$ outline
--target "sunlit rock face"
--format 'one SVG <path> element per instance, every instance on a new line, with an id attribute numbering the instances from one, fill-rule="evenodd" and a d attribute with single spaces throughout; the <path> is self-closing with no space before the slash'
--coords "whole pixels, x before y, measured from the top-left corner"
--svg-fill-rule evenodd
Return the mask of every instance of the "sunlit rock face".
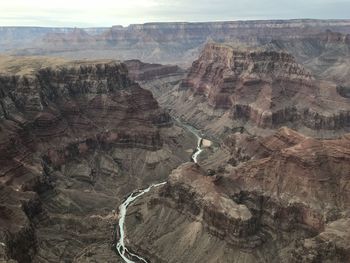
<path id="1" fill-rule="evenodd" d="M 12 259 L 22 262 L 40 261 L 45 259 L 58 262 L 63 258 L 70 261 L 76 256 L 104 261 L 108 258 L 116 258 L 115 254 L 110 248 L 112 230 L 111 226 L 117 219 L 112 210 L 116 210 L 123 197 L 131 191 L 165 179 L 173 168 L 190 158 L 189 149 L 197 143 L 180 128 L 174 125 L 168 113 L 161 109 L 151 93 L 130 80 L 126 66 L 122 63 L 110 62 L 68 62 L 60 66 L 40 69 L 29 75 L 19 76 L 4 75 L 0 77 L 0 103 L 1 107 L 0 131 L 0 186 L 0 225 L 1 259 Z M 90 251 L 103 251 L 98 254 Z"/>

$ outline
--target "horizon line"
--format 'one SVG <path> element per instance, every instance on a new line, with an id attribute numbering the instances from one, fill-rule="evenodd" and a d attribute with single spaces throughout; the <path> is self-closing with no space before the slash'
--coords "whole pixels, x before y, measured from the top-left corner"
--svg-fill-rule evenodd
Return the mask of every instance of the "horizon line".
<path id="1" fill-rule="evenodd" d="M 108 26 L 77 26 L 54 26 L 24 25 L 0 25 L 0 28 L 67 28 L 72 29 L 77 28 L 79 29 L 108 28 L 116 27 L 127 28 L 131 26 L 143 25 L 166 24 L 198 24 L 221 23 L 226 23 L 249 22 L 266 22 L 271 21 L 269 22 L 296 21 L 310 21 L 339 22 L 343 21 L 346 22 L 350 22 L 350 18 L 277 18 L 275 19 L 248 19 L 226 20 L 221 20 L 199 21 L 159 21 L 139 23 L 131 23 L 127 25 L 116 24 L 112 24 Z"/>

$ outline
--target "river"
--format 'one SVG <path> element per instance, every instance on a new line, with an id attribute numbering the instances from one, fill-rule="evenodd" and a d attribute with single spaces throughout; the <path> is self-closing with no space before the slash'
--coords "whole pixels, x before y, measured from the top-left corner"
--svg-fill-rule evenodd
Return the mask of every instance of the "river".
<path id="1" fill-rule="evenodd" d="M 131 252 L 126 248 L 125 243 L 125 234 L 124 229 L 125 219 L 127 211 L 128 206 L 138 198 L 144 194 L 148 192 L 153 188 L 166 184 L 166 182 L 162 182 L 160 183 L 150 185 L 147 189 L 138 190 L 130 194 L 126 200 L 119 206 L 119 219 L 118 223 L 119 227 L 119 239 L 117 243 L 116 248 L 119 254 L 126 263 L 147 262 L 144 258 Z M 199 131 L 191 126 L 186 124 L 181 124 L 189 131 L 196 136 L 197 140 L 197 146 L 192 156 L 193 163 L 198 163 L 198 157 L 203 150 L 201 147 L 203 138 L 199 135 Z M 138 261 L 134 261 L 130 259 L 130 258 L 137 260 Z"/>

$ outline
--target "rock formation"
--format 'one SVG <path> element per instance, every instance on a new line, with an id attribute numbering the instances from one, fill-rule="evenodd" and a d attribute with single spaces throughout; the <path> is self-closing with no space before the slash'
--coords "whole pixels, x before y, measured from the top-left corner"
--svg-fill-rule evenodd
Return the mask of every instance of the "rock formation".
<path id="1" fill-rule="evenodd" d="M 185 76 L 186 71 L 175 65 L 166 65 L 146 63 L 142 62 L 138 60 L 129 60 L 124 62 L 128 69 L 130 77 L 142 85 L 142 87 L 151 91 L 156 98 L 161 96 L 165 94 L 166 92 L 171 90 L 174 85 L 178 84 Z"/>
<path id="2" fill-rule="evenodd" d="M 151 262 L 348 262 L 350 257 L 350 173 L 350 39 L 349 20 L 298 20 L 217 22 L 211 23 L 154 23 L 106 28 L 0 28 L 0 51 L 18 55 L 57 55 L 64 58 L 48 58 L 0 56 L 0 262 L 123 262 L 112 249 L 117 236 L 118 207 L 131 192 L 158 182 L 168 182 L 147 192 L 128 207 L 125 228 L 127 248 Z M 188 123 L 201 130 L 203 138 L 197 143 L 198 138 L 184 129 Z M 186 163 L 197 146 L 201 150 L 194 163 Z M 95 58 L 99 61 L 66 61 L 64 57 L 81 59 Z M 126 60 L 122 63 L 102 58 Z"/>
<path id="3" fill-rule="evenodd" d="M 329 140 L 320 140 L 304 136 L 284 127 L 275 135 L 261 139 L 260 153 L 265 151 L 264 157 L 256 155 L 252 160 L 243 162 L 235 168 L 223 160 L 224 169 L 210 176 L 198 165 L 188 163 L 181 166 L 171 174 L 166 185 L 143 200 L 138 201 L 129 212 L 127 229 L 130 237 L 130 245 L 135 249 L 141 249 L 153 262 L 203 262 L 210 262 L 346 262 L 350 257 L 349 242 L 349 208 L 350 196 L 348 192 L 350 155 L 349 149 L 350 137 L 346 135 L 339 139 Z M 154 217 L 158 213 L 162 213 L 162 218 Z M 290 141 L 285 139 L 289 133 Z M 158 227 L 164 224 L 168 227 Z"/>
<path id="4" fill-rule="evenodd" d="M 0 28 L 0 50 L 4 50 L 13 54 L 30 55 L 53 55 L 79 59 L 88 58 L 93 59 L 110 58 L 122 60 L 137 59 L 148 62 L 177 64 L 189 66 L 192 61 L 196 58 L 203 45 L 209 40 L 220 42 L 239 42 L 255 46 L 267 44 L 274 40 L 299 39 L 306 36 L 315 35 L 329 30 L 349 35 L 349 20 L 318 20 L 296 19 L 294 20 L 236 21 L 200 23 L 151 23 L 131 25 L 127 27 L 119 26 L 114 26 L 110 28 L 88 28 L 84 29 L 68 28 Z"/>
<path id="5" fill-rule="evenodd" d="M 169 65 L 153 64 L 141 62 L 140 60 L 128 60 L 123 62 L 127 66 L 129 73 L 130 78 L 136 81 L 140 82 L 147 81 L 151 81 L 156 79 L 174 76 L 175 76 L 180 74 L 184 72 L 178 66 L 174 65 Z"/>
<path id="6" fill-rule="evenodd" d="M 255 49 L 238 48 L 234 46 L 211 43 L 206 45 L 198 60 L 195 61 L 181 85 L 173 90 L 174 95 L 161 96 L 160 101 L 162 105 L 166 105 L 177 115 L 213 133 L 221 133 L 228 129 L 243 127 L 253 134 L 266 133 L 269 129 L 273 130 L 284 125 L 297 129 L 306 133 L 321 136 L 332 136 L 349 130 L 349 99 L 340 95 L 336 84 L 330 82 L 315 80 L 313 76 L 288 53 Z"/>
<path id="7" fill-rule="evenodd" d="M 350 56 L 350 35 L 332 31 L 326 30 L 327 31 L 316 34 L 300 37 L 296 39 L 281 40 L 275 39 L 269 45 L 277 50 L 286 50 L 295 56 L 298 62 L 303 64 L 307 68 L 317 77 L 320 79 L 332 81 L 339 85 L 349 86 L 350 84 L 349 72 Z"/>
<path id="8" fill-rule="evenodd" d="M 112 225 L 118 221 L 112 211 L 117 209 L 123 197 L 133 190 L 164 180 L 172 169 L 190 158 L 190 148 L 195 146 L 195 139 L 173 124 L 169 115 L 160 108 L 150 92 L 141 88 L 138 84 L 129 79 L 125 64 L 114 62 L 66 62 L 57 67 L 42 68 L 29 75 L 1 75 L 0 80 L 0 211 L 0 258 L 5 260 L 13 259 L 19 262 L 68 261 L 79 258 L 84 262 L 89 260 L 106 261 L 106 258 L 117 258 L 111 246 Z"/>

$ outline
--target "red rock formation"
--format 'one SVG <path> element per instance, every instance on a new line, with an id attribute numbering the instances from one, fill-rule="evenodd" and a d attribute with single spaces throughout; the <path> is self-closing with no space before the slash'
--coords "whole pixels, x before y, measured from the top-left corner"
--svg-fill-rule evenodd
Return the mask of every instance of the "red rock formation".
<path id="1" fill-rule="evenodd" d="M 194 95 L 201 95 L 205 97 L 209 106 L 214 109 L 227 111 L 231 118 L 235 120 L 240 120 L 244 123 L 250 123 L 255 126 L 265 128 L 276 128 L 286 124 L 299 129 L 307 128 L 313 130 L 334 130 L 349 129 L 350 104 L 348 100 L 337 93 L 336 85 L 328 82 L 321 82 L 314 80 L 310 73 L 294 60 L 293 56 L 282 52 L 253 50 L 242 50 L 228 45 L 216 44 L 207 44 L 200 56 L 193 64 L 186 79 L 182 82 L 182 89 L 190 89 Z M 183 100 L 180 104 L 192 103 Z M 181 109 L 178 109 L 178 115 L 182 114 Z"/>
<path id="2" fill-rule="evenodd" d="M 227 180 L 232 180 L 234 184 L 242 189 L 253 192 L 255 191 L 284 200 L 292 199 L 296 202 L 306 203 L 315 213 L 319 213 L 319 217 L 325 219 L 329 209 L 347 210 L 349 206 L 350 196 L 349 192 L 346 186 L 349 182 L 350 156 L 349 148 L 350 138 L 348 134 L 340 139 L 334 140 L 319 140 L 308 137 L 304 137 L 299 143 L 290 145 L 274 152 L 271 156 L 254 161 L 248 162 L 234 170 Z M 273 140 L 269 144 L 277 144 Z M 322 199 L 322 205 L 319 203 Z"/>
<path id="3" fill-rule="evenodd" d="M 194 220 L 197 217 L 202 217 L 203 223 L 208 229 L 208 231 L 234 245 L 244 247 L 245 242 L 243 240 L 256 232 L 256 223 L 250 211 L 244 206 L 237 204 L 228 196 L 223 193 L 218 192 L 211 176 L 205 177 L 197 164 L 185 164 L 176 169 L 170 176 L 167 184 L 160 193 L 161 196 L 172 199 L 175 203 L 169 203 L 172 207 L 190 215 Z"/>
<path id="4" fill-rule="evenodd" d="M 229 249 L 219 258 L 228 262 L 227 255 L 238 257 L 244 255 L 254 261 L 265 260 L 271 262 L 312 262 L 325 259 L 336 262 L 346 262 L 350 252 L 349 234 L 347 230 L 350 212 L 350 194 L 348 185 L 350 184 L 350 134 L 338 139 L 321 140 L 303 136 L 287 128 L 283 128 L 273 136 L 260 139 L 260 147 L 266 156 L 256 155 L 254 159 L 243 163 L 234 168 L 227 167 L 213 176 L 208 176 L 197 164 L 186 164 L 173 171 L 166 185 L 156 193 L 150 195 L 147 200 L 141 201 L 132 209 L 132 213 L 139 213 L 139 217 L 143 219 L 141 226 L 135 226 L 136 230 L 128 228 L 133 234 L 145 228 L 150 234 L 159 223 L 153 215 L 153 211 L 162 211 L 167 224 L 172 225 L 172 220 L 177 220 L 179 229 L 192 229 L 199 221 L 201 227 L 192 233 L 195 237 L 191 242 L 191 247 L 197 249 L 206 245 L 207 239 L 202 239 L 204 230 L 223 241 L 217 248 L 228 245 Z M 151 234 L 141 240 L 131 240 L 131 244 L 151 244 L 145 253 L 152 258 L 174 261 L 173 257 L 157 247 L 159 240 L 172 240 L 175 231 L 171 232 L 169 227 L 166 232 L 158 231 L 156 235 Z M 200 255 L 187 251 L 183 261 L 200 262 Z M 182 245 L 174 244 L 171 248 L 178 252 Z M 184 242 L 188 242 L 185 235 L 178 237 Z M 219 241 L 211 241 L 213 245 Z"/>
<path id="5" fill-rule="evenodd" d="M 134 189 L 162 179 L 184 159 L 189 159 L 175 137 L 182 137 L 182 129 L 172 127 L 172 122 L 169 115 L 159 107 L 151 92 L 143 89 L 136 83 L 129 79 L 126 65 L 118 63 L 79 63 L 72 62 L 59 67 L 42 69 L 29 76 L 0 76 L 0 152 L 0 247 L 0 260 L 4 258 L 12 258 L 22 262 L 30 262 L 35 257 L 52 257 L 53 262 L 67 252 L 67 258 L 74 257 L 74 250 L 69 252 L 61 246 L 59 254 L 53 252 L 56 235 L 62 235 L 74 245 L 75 233 L 70 231 L 70 223 L 54 220 L 64 217 L 73 219 L 81 215 L 80 222 L 86 222 L 86 216 L 90 213 L 101 213 L 100 205 L 91 205 L 91 201 L 102 204 L 104 212 L 114 209 L 123 195 Z M 153 168 L 147 168 L 146 155 L 162 150 L 169 156 L 160 164 L 159 158 L 153 158 Z M 87 244 L 94 244 L 94 238 L 80 242 L 78 251 Z M 44 229 L 47 225 L 51 226 L 51 231 L 56 232 L 46 236 Z M 56 231 L 55 224 L 67 227 L 66 231 Z M 102 231 L 109 233 L 108 222 L 104 221 Z M 173 147 L 180 155 L 174 158 L 171 154 Z M 93 198 L 86 193 L 94 188 Z M 36 225 L 32 225 L 34 217 L 38 220 Z M 40 208 L 43 201 L 44 209 Z"/>
<path id="6" fill-rule="evenodd" d="M 290 87 L 290 90 L 286 90 L 292 98 L 302 89 L 294 86 L 298 85 L 302 85 L 306 88 L 305 93 L 311 84 L 311 75 L 302 66 L 297 64 L 291 55 L 283 53 L 264 51 L 240 51 L 225 45 L 213 44 L 207 44 L 200 56 L 193 64 L 182 86 L 190 88 L 197 94 L 202 94 L 206 96 L 210 105 L 216 108 L 230 108 L 241 101 L 249 101 L 254 102 L 259 99 L 258 94 L 265 91 L 266 95 L 274 96 L 271 94 L 267 94 L 267 85 L 272 88 L 276 85 Z M 271 106 L 262 100 L 260 107 L 264 106 L 268 110 Z M 273 89 L 270 93 L 277 93 Z"/>
<path id="7" fill-rule="evenodd" d="M 265 137 L 249 135 L 245 133 L 241 133 L 237 132 L 226 137 L 225 137 L 221 146 L 225 150 L 229 153 L 229 159 L 228 161 L 231 165 L 236 166 L 243 162 L 249 161 L 251 159 L 258 159 L 270 156 L 274 154 L 284 148 L 291 147 L 301 142 L 304 138 L 304 136 L 292 130 L 285 127 L 283 127 L 276 131 L 273 135 Z"/>

